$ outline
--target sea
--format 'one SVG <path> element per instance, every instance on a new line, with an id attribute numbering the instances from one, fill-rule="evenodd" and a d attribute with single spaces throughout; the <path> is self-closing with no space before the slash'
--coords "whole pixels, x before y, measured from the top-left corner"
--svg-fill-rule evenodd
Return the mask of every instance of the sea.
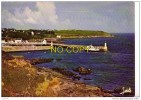
<path id="1" fill-rule="evenodd" d="M 135 90 L 135 34 L 133 33 L 119 33 L 117 34 L 113 33 L 114 37 L 107 37 L 89 38 L 69 39 L 63 39 L 64 43 L 69 44 L 87 45 L 91 45 L 91 44 L 95 46 L 102 45 L 106 42 L 108 47 L 109 52 L 88 52 L 88 53 L 84 51 L 77 53 L 69 53 L 65 52 L 59 53 L 51 53 L 51 51 L 50 50 L 46 51 L 40 51 L 20 52 L 12 52 L 9 54 L 16 55 L 21 55 L 25 57 L 26 59 L 41 58 L 50 58 L 54 59 L 52 62 L 39 64 L 36 66 L 50 68 L 57 67 L 64 68 L 71 71 L 76 68 L 81 66 L 92 70 L 92 73 L 89 75 L 81 75 L 81 77 L 80 81 L 90 85 L 98 86 L 103 88 L 104 89 L 108 90 L 112 90 L 116 88 L 125 87 L 130 87 Z M 84 78 L 88 78 L 91 80 L 84 80 Z M 55 60 L 57 59 L 62 59 L 60 60 Z"/>

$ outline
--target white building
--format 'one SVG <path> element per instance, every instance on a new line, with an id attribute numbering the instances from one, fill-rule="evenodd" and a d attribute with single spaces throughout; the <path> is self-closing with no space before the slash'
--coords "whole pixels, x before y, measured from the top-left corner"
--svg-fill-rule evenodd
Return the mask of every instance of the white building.
<path id="1" fill-rule="evenodd" d="M 15 42 L 12 40 L 10 41 L 8 41 L 8 43 L 13 44 Z"/>
<path id="2" fill-rule="evenodd" d="M 6 41 L 4 40 L 2 40 L 1 43 L 6 43 Z"/>
<path id="3" fill-rule="evenodd" d="M 34 36 L 34 32 L 32 30 L 31 35 Z"/>
<path id="4" fill-rule="evenodd" d="M 1 41 L 2 45 L 2 46 L 6 44 L 6 41 L 4 40 Z"/>
<path id="5" fill-rule="evenodd" d="M 57 38 L 61 38 L 61 35 L 57 35 Z"/>
<path id="6" fill-rule="evenodd" d="M 14 41 L 16 42 L 14 43 L 22 43 L 22 39 L 18 39 Z"/>
<path id="7" fill-rule="evenodd" d="M 40 34 L 40 32 L 35 33 L 38 34 Z"/>
<path id="8" fill-rule="evenodd" d="M 42 43 L 43 44 L 47 44 L 47 41 L 44 39 Z"/>
<path id="9" fill-rule="evenodd" d="M 25 43 L 28 44 L 29 43 L 26 39 Z"/>

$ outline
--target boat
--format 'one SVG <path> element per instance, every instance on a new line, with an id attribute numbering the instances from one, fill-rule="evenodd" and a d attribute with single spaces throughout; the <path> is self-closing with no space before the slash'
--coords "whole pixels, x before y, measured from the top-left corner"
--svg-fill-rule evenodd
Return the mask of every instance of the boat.
<path id="1" fill-rule="evenodd" d="M 92 52 L 107 52 L 108 50 L 107 44 L 105 40 L 104 46 L 93 46 L 92 44 L 88 46 L 85 47 L 88 48 L 84 51 L 86 51 L 89 52 L 87 51 Z"/>
<path id="2" fill-rule="evenodd" d="M 92 44 L 88 46 L 87 47 L 88 51 L 92 52 L 96 52 L 100 51 L 100 49 L 96 47 L 95 48 Z"/>

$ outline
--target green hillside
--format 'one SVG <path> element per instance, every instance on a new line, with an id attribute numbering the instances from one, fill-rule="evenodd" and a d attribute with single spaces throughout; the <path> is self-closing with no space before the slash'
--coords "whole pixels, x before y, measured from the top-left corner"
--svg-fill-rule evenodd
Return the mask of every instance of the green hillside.
<path id="1" fill-rule="evenodd" d="M 108 37 L 112 36 L 112 35 L 106 32 L 102 31 L 97 31 L 83 30 L 56 30 L 55 33 L 56 35 L 60 35 L 65 38 L 66 37 L 70 38 L 68 37 L 72 38 L 70 37 L 88 37 L 91 36 L 89 37 L 93 36 L 97 37 L 95 36 L 99 37 L 97 36 L 102 37 Z"/>
<path id="2" fill-rule="evenodd" d="M 106 32 L 102 31 L 98 31 L 82 30 L 36 30 L 32 29 L 28 30 L 24 30 L 8 29 L 2 29 L 2 38 L 22 38 L 24 40 L 37 39 L 50 38 L 54 38 L 58 35 L 61 35 L 62 38 L 79 38 L 94 37 L 111 37 L 112 35 Z"/>

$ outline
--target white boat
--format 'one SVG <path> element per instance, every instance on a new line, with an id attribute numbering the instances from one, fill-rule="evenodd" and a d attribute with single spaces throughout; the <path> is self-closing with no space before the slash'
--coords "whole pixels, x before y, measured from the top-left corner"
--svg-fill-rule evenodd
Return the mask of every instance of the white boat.
<path id="1" fill-rule="evenodd" d="M 108 51 L 107 43 L 105 41 L 104 46 L 93 46 L 92 44 L 88 46 L 87 45 L 87 50 L 85 51 L 96 52 L 104 52 Z"/>
<path id="2" fill-rule="evenodd" d="M 100 50 L 100 49 L 93 46 L 94 45 L 90 45 L 88 46 L 87 47 L 88 51 L 95 52 L 101 51 Z"/>

